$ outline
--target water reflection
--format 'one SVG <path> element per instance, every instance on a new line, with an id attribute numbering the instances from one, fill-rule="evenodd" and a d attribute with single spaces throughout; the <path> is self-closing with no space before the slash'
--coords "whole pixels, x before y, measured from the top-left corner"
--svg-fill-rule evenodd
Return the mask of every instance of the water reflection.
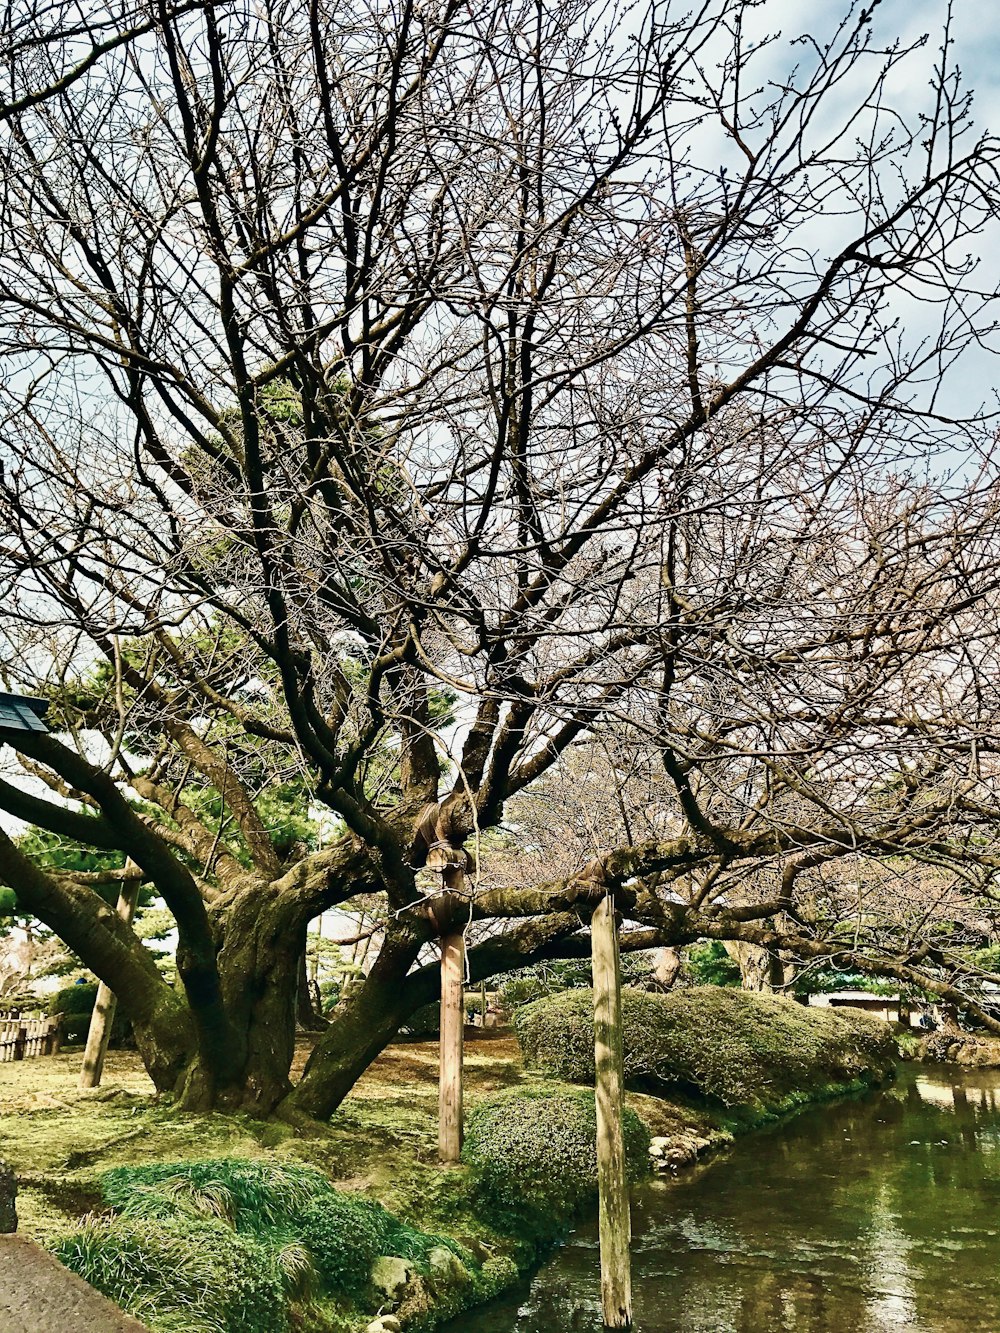
<path id="1" fill-rule="evenodd" d="M 825 1333 L 969 1333 L 1000 1329 L 1000 1072 L 923 1067 L 905 1069 L 896 1085 L 875 1096 L 813 1110 L 785 1125 L 744 1140 L 727 1156 L 701 1166 L 675 1182 L 657 1182 L 640 1191 L 634 1206 L 636 1323 L 640 1333 Z M 518 1296 L 461 1322 L 479 1333 L 539 1333 L 600 1329 L 595 1229 L 585 1227 Z"/>

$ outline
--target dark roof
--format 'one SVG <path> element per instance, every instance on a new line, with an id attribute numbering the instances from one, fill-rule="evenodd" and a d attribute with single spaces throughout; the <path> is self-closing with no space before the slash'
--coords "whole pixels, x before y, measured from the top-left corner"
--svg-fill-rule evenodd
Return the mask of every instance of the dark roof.
<path id="1" fill-rule="evenodd" d="M 48 728 L 42 720 L 48 708 L 48 701 L 37 698 L 0 693 L 0 731 L 24 731 L 47 732 Z"/>

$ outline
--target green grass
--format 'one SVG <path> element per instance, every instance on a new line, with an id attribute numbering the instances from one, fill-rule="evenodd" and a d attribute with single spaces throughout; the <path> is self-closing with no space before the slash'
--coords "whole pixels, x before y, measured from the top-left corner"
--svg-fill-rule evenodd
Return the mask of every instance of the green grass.
<path id="1" fill-rule="evenodd" d="M 90 1219 L 52 1245 L 58 1259 L 157 1333 L 284 1333 L 288 1325 L 283 1275 L 276 1257 L 269 1248 L 248 1237 L 238 1235 L 222 1222 L 182 1217 Z"/>
<path id="2" fill-rule="evenodd" d="M 437 1059 L 432 1045 L 406 1044 L 389 1048 L 338 1111 L 326 1133 L 298 1138 L 289 1127 L 239 1116 L 182 1114 L 156 1097 L 134 1054 L 111 1051 L 102 1090 L 82 1094 L 77 1087 L 80 1053 L 0 1066 L 0 1156 L 11 1160 L 20 1179 L 19 1210 L 22 1233 L 49 1244 L 76 1245 L 74 1264 L 91 1266 L 95 1277 L 124 1300 L 129 1282 L 137 1289 L 135 1313 L 157 1333 L 228 1333 L 249 1283 L 260 1280 L 291 1333 L 361 1333 L 380 1304 L 362 1281 L 373 1253 L 400 1254 L 415 1271 L 402 1315 L 413 1330 L 425 1329 L 503 1290 L 539 1252 L 534 1238 L 511 1233 L 510 1218 L 487 1200 L 466 1165 L 445 1169 L 437 1165 Z M 471 1127 L 480 1109 L 509 1094 L 582 1099 L 580 1088 L 525 1070 L 514 1040 L 468 1043 L 466 1097 Z M 675 1087 L 662 1096 L 631 1090 L 627 1101 L 654 1135 L 695 1134 L 721 1146 L 749 1123 L 727 1123 L 725 1109 Z M 432 1273 L 428 1256 L 440 1245 L 460 1258 L 466 1278 L 451 1283 Z M 221 1306 L 197 1297 L 209 1280 L 220 1293 Z M 537 1145 L 542 1174 L 553 1139 L 542 1134 Z M 162 1292 L 137 1280 L 142 1271 L 162 1275 Z M 227 1273 L 219 1274 L 209 1249 L 229 1255 Z M 205 1314 L 192 1315 L 196 1297 Z M 815 1079 L 807 1097 L 821 1092 Z M 149 1262 L 141 1258 L 148 1235 Z M 189 1265 L 178 1249 L 192 1251 Z"/>
<path id="3" fill-rule="evenodd" d="M 63 1262 L 157 1332 L 186 1316 L 192 1333 L 279 1333 L 306 1320 L 323 1329 L 331 1306 L 343 1316 L 372 1317 L 380 1303 L 366 1291 L 373 1263 L 380 1254 L 404 1258 L 457 1312 L 466 1297 L 496 1282 L 453 1237 L 424 1231 L 393 1215 L 375 1200 L 334 1188 L 322 1173 L 306 1165 L 227 1158 L 115 1168 L 101 1176 L 102 1199 L 109 1215 L 87 1221 L 54 1243 L 54 1251 Z M 435 1250 L 448 1256 L 448 1265 L 435 1264 Z"/>

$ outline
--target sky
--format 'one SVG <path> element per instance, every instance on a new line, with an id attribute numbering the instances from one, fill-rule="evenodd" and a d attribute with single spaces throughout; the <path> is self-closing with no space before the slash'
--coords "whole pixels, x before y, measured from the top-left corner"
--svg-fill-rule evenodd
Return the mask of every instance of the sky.
<path id="1" fill-rule="evenodd" d="M 913 125 L 918 111 L 933 108 L 931 82 L 935 66 L 940 63 L 946 21 L 951 20 L 947 65 L 960 70 L 962 89 L 971 90 L 974 133 L 968 133 L 962 144 L 967 150 L 979 133 L 992 133 L 1000 139 L 1000 4 L 995 0 L 876 0 L 801 0 L 758 0 L 750 29 L 758 36 L 781 34 L 770 51 L 770 67 L 776 76 L 789 70 L 797 58 L 808 65 L 811 54 L 794 39 L 807 32 L 818 40 L 831 37 L 848 12 L 858 15 L 864 8 L 871 16 L 871 37 L 875 47 L 886 47 L 896 40 L 906 48 L 927 37 L 922 50 L 912 52 L 889 78 L 886 105 Z M 1000 381 L 994 352 L 1000 352 L 1000 335 L 995 335 L 993 351 L 970 348 L 949 373 L 937 408 L 957 417 L 973 415 L 983 408 L 996 413 L 1000 408 Z M 967 246 L 980 260 L 975 284 L 995 292 L 1000 285 L 1000 248 L 994 238 L 992 245 L 983 237 L 981 247 Z M 933 312 L 901 303 L 898 312 L 911 336 Z M 844 104 L 853 102 L 856 90 L 844 85 Z M 836 249 L 836 231 L 831 224 L 829 250 Z"/>

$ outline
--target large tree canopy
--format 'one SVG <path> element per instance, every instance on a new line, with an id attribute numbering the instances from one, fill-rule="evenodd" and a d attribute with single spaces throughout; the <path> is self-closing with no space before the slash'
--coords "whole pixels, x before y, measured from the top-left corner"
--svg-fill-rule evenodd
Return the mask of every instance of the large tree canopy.
<path id="1" fill-rule="evenodd" d="M 972 256 L 995 223 L 998 143 L 975 133 L 966 97 L 942 55 L 924 106 L 903 115 L 897 95 L 917 50 L 879 39 L 878 15 L 854 7 L 835 28 L 796 45 L 762 36 L 766 9 L 740 0 L 623 9 L 594 0 L 504 4 L 221 1 L 130 12 L 112 5 L 91 28 L 58 4 L 5 29 L 11 73 L 0 114 L 0 355 L 3 359 L 0 578 L 7 684 L 52 698 L 57 734 L 8 737 L 18 756 L 0 784 L 0 810 L 79 844 L 113 851 L 165 901 L 178 926 L 177 986 L 81 875 L 52 872 L 0 833 L 0 878 L 120 995 L 155 1081 L 187 1101 L 327 1116 L 406 1015 L 435 995 L 434 939 L 465 924 L 472 978 L 586 949 L 591 907 L 612 889 L 627 919 L 626 949 L 721 937 L 870 970 L 974 1004 L 977 989 L 962 947 L 991 936 L 996 829 L 998 506 L 990 418 L 954 409 L 948 374 L 966 348 L 985 358 L 996 312 Z M 339 1004 L 298 1086 L 289 1084 L 296 981 L 309 920 L 364 896 L 380 945 L 370 976 Z M 429 848 L 469 856 L 466 894 L 434 894 Z M 289 834 L 289 801 L 323 831 L 318 847 Z M 909 910 L 891 911 L 890 876 L 920 881 Z M 860 879 L 881 875 L 879 892 L 851 907 Z M 489 840 L 506 816 L 515 858 Z"/>

